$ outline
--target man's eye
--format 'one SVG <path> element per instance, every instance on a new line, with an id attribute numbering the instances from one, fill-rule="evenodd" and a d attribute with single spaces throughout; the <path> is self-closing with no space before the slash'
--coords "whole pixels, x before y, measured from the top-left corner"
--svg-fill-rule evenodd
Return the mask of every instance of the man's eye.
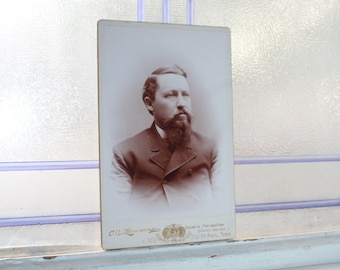
<path id="1" fill-rule="evenodd" d="M 182 95 L 185 96 L 190 96 L 190 93 L 188 92 L 183 92 Z"/>

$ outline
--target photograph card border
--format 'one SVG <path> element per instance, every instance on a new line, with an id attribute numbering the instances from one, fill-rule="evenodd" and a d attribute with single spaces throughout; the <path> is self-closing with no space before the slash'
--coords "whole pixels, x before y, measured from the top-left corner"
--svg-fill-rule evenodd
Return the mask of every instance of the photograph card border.
<path id="1" fill-rule="evenodd" d="M 190 243 L 231 239 L 235 237 L 235 210 L 233 148 L 233 132 L 231 66 L 231 52 L 230 29 L 225 27 L 198 26 L 101 20 L 98 24 L 98 66 L 100 169 L 102 248 L 107 249 L 114 249 Z M 123 178 L 112 173 L 113 150 L 116 145 L 151 125 L 153 117 L 146 108 L 146 104 L 142 98 L 143 85 L 147 77 L 157 68 L 170 63 L 180 66 L 188 73 L 187 78 L 193 110 L 193 130 L 197 130 L 216 142 L 219 158 L 219 183 L 215 186 L 220 199 L 203 211 L 201 207 L 189 210 L 185 209 L 186 199 L 191 196 L 195 197 L 194 191 L 200 192 L 201 188 L 192 186 L 181 184 L 187 192 L 175 199 L 180 207 L 172 211 L 163 206 L 161 201 L 149 208 L 143 206 L 143 196 L 138 197 L 140 207 L 133 208 L 131 203 L 119 195 L 131 187 L 132 179 L 128 180 L 129 185 L 117 186 L 118 180 Z M 203 152 L 204 144 L 197 148 Z M 190 173 L 196 173 L 189 168 Z M 124 152 L 120 146 L 119 151 Z"/>

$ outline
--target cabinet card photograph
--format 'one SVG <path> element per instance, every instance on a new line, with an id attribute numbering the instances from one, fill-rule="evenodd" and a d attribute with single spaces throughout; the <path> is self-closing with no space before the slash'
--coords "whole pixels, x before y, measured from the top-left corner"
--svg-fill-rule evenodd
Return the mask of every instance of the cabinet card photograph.
<path id="1" fill-rule="evenodd" d="M 233 238 L 235 233 L 235 221 L 233 156 L 231 65 L 230 34 L 229 28 L 148 23 L 126 22 L 103 20 L 98 22 L 99 127 L 100 137 L 100 172 L 102 245 L 104 249 L 115 249 L 148 246 L 178 244 L 220 240 Z"/>

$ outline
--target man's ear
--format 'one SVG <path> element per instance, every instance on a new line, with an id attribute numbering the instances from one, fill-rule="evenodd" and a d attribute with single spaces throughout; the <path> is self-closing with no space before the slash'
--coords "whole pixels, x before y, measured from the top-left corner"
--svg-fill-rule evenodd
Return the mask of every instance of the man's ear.
<path id="1" fill-rule="evenodd" d="M 150 113 L 151 114 L 153 114 L 153 110 L 154 110 L 152 105 L 153 103 L 150 97 L 149 96 L 145 96 L 147 97 L 144 97 L 144 103 L 147 109 Z"/>

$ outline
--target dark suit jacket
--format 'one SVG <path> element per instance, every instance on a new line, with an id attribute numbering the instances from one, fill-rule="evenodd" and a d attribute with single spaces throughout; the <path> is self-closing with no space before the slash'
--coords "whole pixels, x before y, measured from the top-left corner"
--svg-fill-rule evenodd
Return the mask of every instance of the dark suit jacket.
<path id="1" fill-rule="evenodd" d="M 177 148 L 172 154 L 168 149 L 167 145 L 157 132 L 154 123 L 151 127 L 128 139 L 114 147 L 114 155 L 112 161 L 112 180 L 114 183 L 116 196 L 121 197 L 120 200 L 141 206 L 145 206 L 160 210 L 169 208 L 174 209 L 193 209 L 195 207 L 208 207 L 213 197 L 214 190 L 213 175 L 215 165 L 217 157 L 217 152 L 213 141 L 193 131 L 191 139 L 191 144 L 187 147 Z"/>

